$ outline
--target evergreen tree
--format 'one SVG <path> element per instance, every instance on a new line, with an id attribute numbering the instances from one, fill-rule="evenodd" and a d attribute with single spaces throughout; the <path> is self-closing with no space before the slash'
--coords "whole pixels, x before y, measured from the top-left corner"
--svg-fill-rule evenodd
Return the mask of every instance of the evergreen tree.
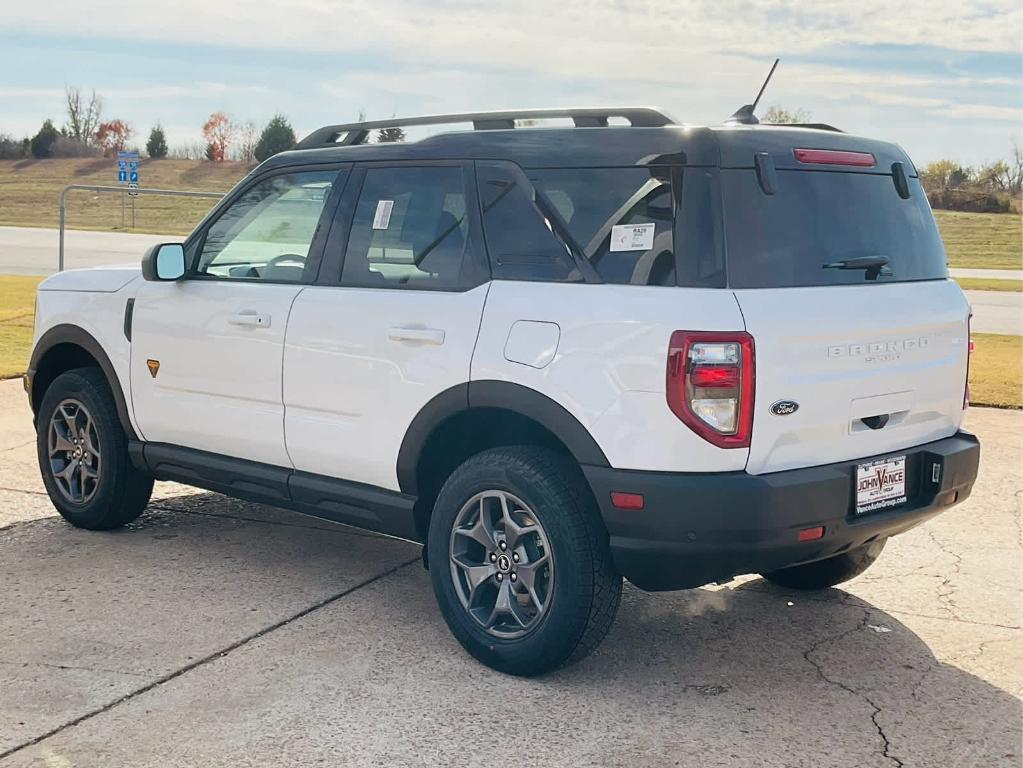
<path id="1" fill-rule="evenodd" d="M 153 159 L 165 158 L 168 153 L 168 148 L 164 132 L 161 126 L 157 124 L 152 129 L 146 144 L 146 151 L 149 157 Z"/>
<path id="2" fill-rule="evenodd" d="M 293 130 L 288 120 L 282 114 L 276 113 L 263 130 L 256 145 L 254 152 L 255 158 L 261 162 L 274 155 L 294 148 L 296 144 L 296 138 Z"/>
<path id="3" fill-rule="evenodd" d="M 406 135 L 402 128 L 398 127 L 382 128 L 377 132 L 376 143 L 393 143 L 405 141 Z"/>
<path id="4" fill-rule="evenodd" d="M 46 158 L 52 155 L 53 146 L 60 134 L 53 124 L 52 120 L 46 119 L 38 133 L 31 139 L 30 146 L 32 156 L 36 158 Z"/>

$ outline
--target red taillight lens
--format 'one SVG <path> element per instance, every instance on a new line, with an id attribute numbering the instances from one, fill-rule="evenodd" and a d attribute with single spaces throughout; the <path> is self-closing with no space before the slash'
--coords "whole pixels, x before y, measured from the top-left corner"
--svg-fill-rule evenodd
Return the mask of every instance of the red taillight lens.
<path id="1" fill-rule="evenodd" d="M 741 448 L 749 446 L 752 431 L 755 360 L 753 340 L 749 334 L 742 332 L 703 332 L 675 331 L 670 339 L 667 372 L 667 398 L 669 407 L 679 419 L 707 441 L 722 448 Z"/>
<path id="2" fill-rule="evenodd" d="M 876 163 L 874 155 L 869 153 L 835 150 L 811 149 L 798 148 L 793 150 L 795 159 L 801 163 L 812 164 L 847 165 L 861 167 L 873 167 Z"/>

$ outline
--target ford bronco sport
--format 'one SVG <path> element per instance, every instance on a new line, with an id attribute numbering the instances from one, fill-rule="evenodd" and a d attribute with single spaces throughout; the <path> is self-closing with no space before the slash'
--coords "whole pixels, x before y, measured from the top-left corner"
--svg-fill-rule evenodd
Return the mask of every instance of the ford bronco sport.
<path id="1" fill-rule="evenodd" d="M 829 128 L 759 126 L 751 115 L 717 127 L 685 127 L 652 108 L 485 113 L 328 126 L 259 166 L 219 203 L 184 243 L 156 245 L 137 266 L 60 272 L 38 288 L 34 350 L 26 383 L 37 424 L 39 464 L 51 500 L 68 522 L 90 530 L 120 527 L 144 512 L 155 479 L 173 480 L 422 543 L 438 605 L 455 638 L 477 659 L 509 674 L 536 675 L 589 653 L 604 638 L 619 606 L 623 576 L 644 590 L 678 590 L 755 572 L 790 589 L 824 589 L 864 572 L 889 539 L 968 497 L 978 469 L 979 442 L 960 428 L 966 404 L 970 306 L 948 276 L 944 250 L 915 168 L 900 147 Z M 403 143 L 368 143 L 375 128 L 463 122 L 474 128 Z M 523 127 L 520 121 L 560 117 L 568 126 Z"/>

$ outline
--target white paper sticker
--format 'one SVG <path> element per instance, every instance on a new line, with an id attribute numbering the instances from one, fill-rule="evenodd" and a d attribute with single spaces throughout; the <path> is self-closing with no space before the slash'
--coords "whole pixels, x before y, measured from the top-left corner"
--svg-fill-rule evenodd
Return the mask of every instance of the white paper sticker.
<path id="1" fill-rule="evenodd" d="M 653 247 L 656 225 L 652 223 L 636 225 L 617 225 L 612 227 L 610 243 L 610 252 L 618 251 L 649 250 Z"/>
<path id="2" fill-rule="evenodd" d="M 380 200 L 377 205 L 372 225 L 372 229 L 377 230 L 385 230 L 389 227 L 389 222 L 394 204 L 394 200 Z"/>

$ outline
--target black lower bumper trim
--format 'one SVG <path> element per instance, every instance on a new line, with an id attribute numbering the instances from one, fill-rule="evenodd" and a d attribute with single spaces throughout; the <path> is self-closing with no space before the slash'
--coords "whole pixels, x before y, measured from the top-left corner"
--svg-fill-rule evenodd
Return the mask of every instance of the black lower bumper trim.
<path id="1" fill-rule="evenodd" d="M 911 528 L 968 497 L 978 472 L 980 447 L 976 436 L 961 431 L 951 437 L 889 454 L 907 456 L 907 501 L 899 506 L 859 515 L 855 514 L 854 481 L 857 465 L 885 455 L 821 466 L 759 475 L 737 472 L 695 474 L 643 472 L 583 466 L 609 532 L 612 552 L 618 570 L 639 588 L 655 591 L 690 588 L 748 573 L 762 573 L 793 565 L 820 560 Z M 612 491 L 643 494 L 645 502 L 643 510 L 621 510 L 610 504 Z M 823 525 L 824 536 L 816 541 L 799 542 L 800 530 Z"/>

